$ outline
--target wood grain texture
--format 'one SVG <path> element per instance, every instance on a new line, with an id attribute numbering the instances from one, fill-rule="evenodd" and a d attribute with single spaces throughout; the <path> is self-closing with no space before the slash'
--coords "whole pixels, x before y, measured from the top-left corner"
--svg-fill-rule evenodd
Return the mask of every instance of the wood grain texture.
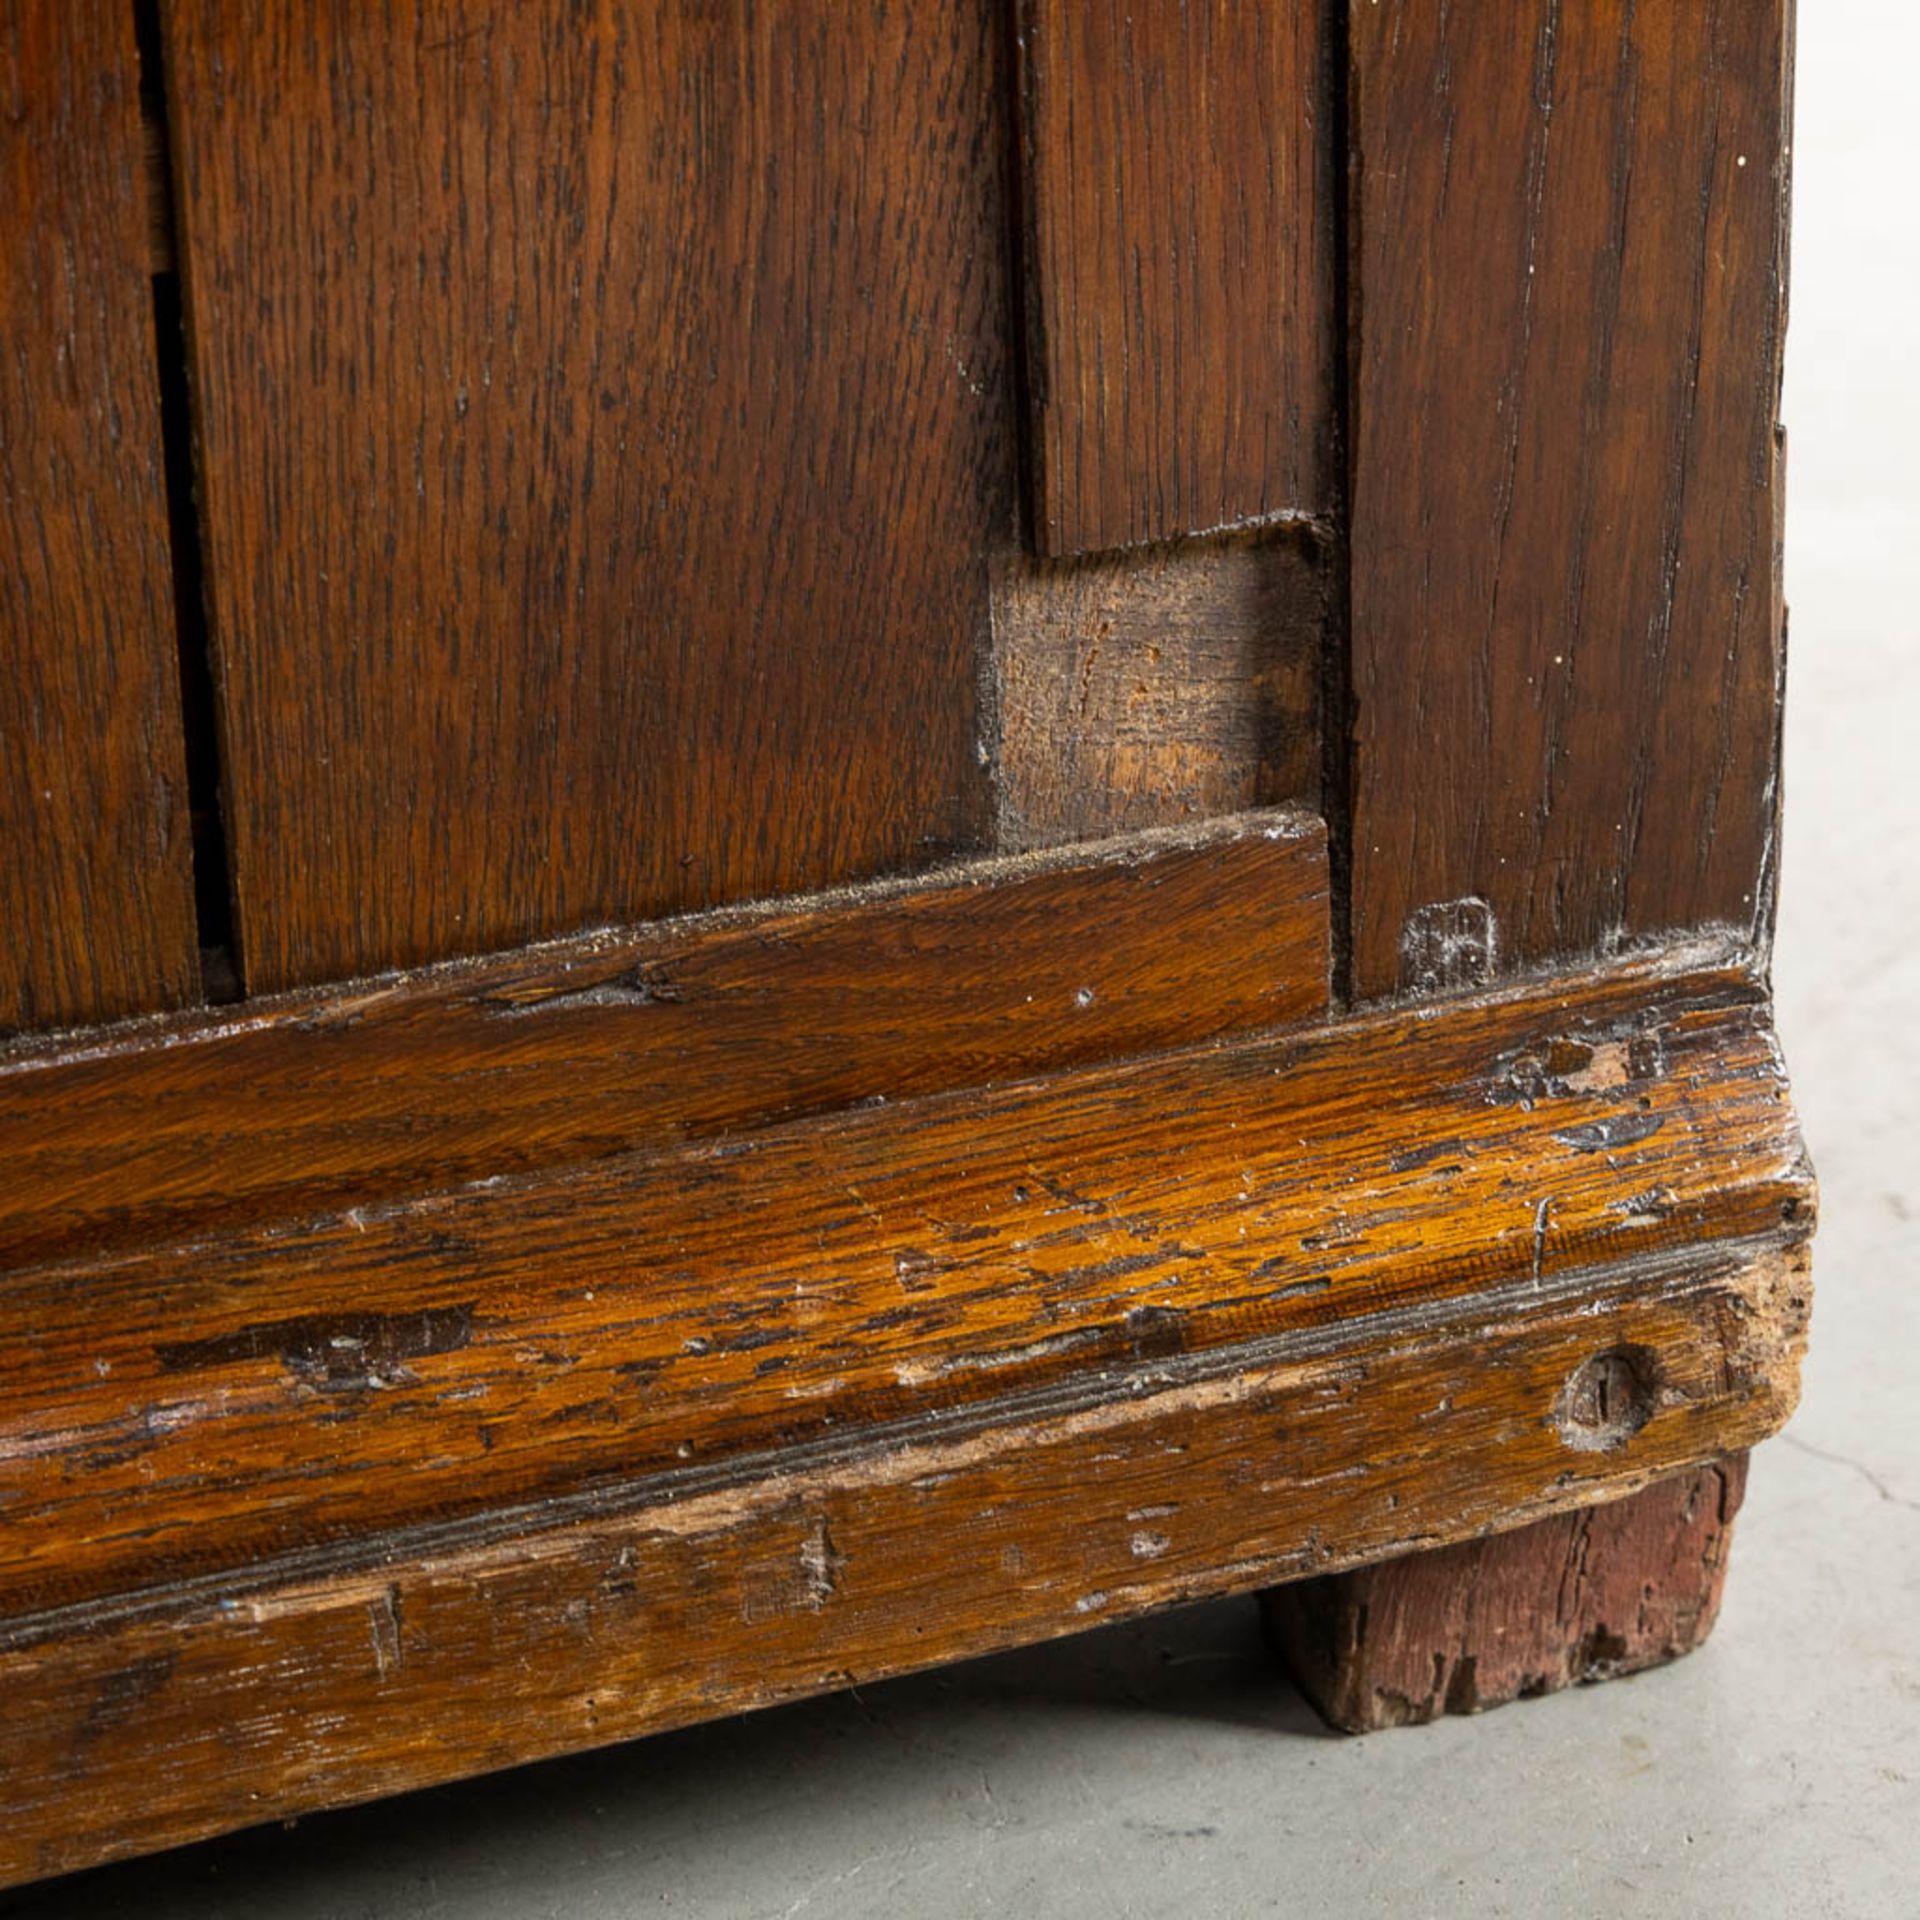
<path id="1" fill-rule="evenodd" d="M 1331 53 L 1324 6 L 1237 0 L 1020 0 L 1035 534 L 1042 552 L 1063 556 L 1324 509 L 1334 499 L 1335 263 Z"/>
<path id="2" fill-rule="evenodd" d="M 1129 1365 L 1264 1337 L 1367 1350 L 1408 1314 L 1461 1312 L 1460 1301 L 1503 1287 L 1586 1293 L 1810 1230 L 1811 1186 L 1762 999 L 1743 975 L 1633 969 L 1466 1004 L 1441 1023 L 1415 1011 L 798 1123 L 748 1138 L 611 1161 L 112 1258 L 14 1272 L 0 1305 L 0 1614 L 223 1569 L 381 1529 L 573 1494 L 607 1479 L 842 1436 L 880 1422 L 941 1418 L 1015 1391 L 1121 1392 Z"/>
<path id="3" fill-rule="evenodd" d="M 974 863 L 932 877 L 593 936 L 494 958 L 161 1021 L 67 1043 L 24 1043 L 0 1055 L 0 1266 L 178 1239 L 253 1220 L 367 1204 L 400 1194 L 749 1128 L 871 1101 L 976 1085 L 1308 1020 L 1327 1009 L 1329 930 L 1324 827 L 1310 815 L 1265 813 L 1045 855 Z"/>
<path id="4" fill-rule="evenodd" d="M 1769 923 L 1780 665 L 1775 428 L 1783 315 L 1786 124 L 1781 0 L 1627 8 L 1608 0 L 1527 0 L 1515 6 L 1443 8 L 1409 0 L 1352 7 L 1356 254 L 1352 567 L 1354 967 L 1359 991 L 1378 995 L 1404 984 L 1403 941 L 1423 911 L 1484 902 L 1501 963 L 1608 950 L 1630 937 L 1710 924 L 1762 929 Z"/>
<path id="5" fill-rule="evenodd" d="M 1320 685 L 1333 588 L 1325 543 L 1309 532 L 1180 543 L 1067 561 L 1011 560 L 997 570 L 994 597 L 997 844 L 1004 848 L 1047 846 L 1100 834 L 1189 821 L 1285 801 L 1318 804 L 1321 770 Z"/>
<path id="6" fill-rule="evenodd" d="M 1005 374 L 1007 81 L 993 5 L 797 7 L 618 0 L 559 11 L 441 0 L 399 14 L 335 3 L 292 12 L 187 0 L 167 9 L 169 75 L 244 973 L 256 992 L 913 867 L 984 841 L 988 803 L 974 707 L 988 620 L 985 550 L 1013 536 L 1017 472 Z"/>
<path id="7" fill-rule="evenodd" d="M 1261 1597 L 1269 1634 L 1312 1704 L 1332 1725 L 1353 1733 L 1428 1722 L 1442 1714 L 1470 1713 L 1663 1664 L 1698 1648 L 1713 1630 L 1723 1592 L 1732 1530 L 1747 1478 L 1747 1454 L 1735 1453 L 1631 1495 L 1486 1536 L 1334 1575 L 1276 1587 Z"/>
<path id="8" fill-rule="evenodd" d="M 0 602 L 0 1029 L 81 1023 L 184 1003 L 198 990 L 190 840 L 147 241 L 137 63 L 130 8 L 15 0 L 0 23 Z"/>
<path id="9" fill-rule="evenodd" d="M 1558 1511 L 1749 1444 L 1787 1417 L 1801 1328 L 1790 1253 L 1602 1287 L 1508 1289 L 1440 1318 L 1409 1313 L 1364 1351 L 1239 1347 L 1204 1369 L 1169 1361 L 1133 1370 L 1090 1405 L 1002 1407 L 976 1425 L 746 1464 L 732 1475 L 642 1487 L 571 1516 L 506 1515 L 469 1531 L 372 1542 L 351 1566 L 255 1566 L 229 1579 L 17 1623 L 0 1644 L 0 1879 L 27 1879 L 216 1832 L 851 1684 Z M 1553 1416 L 1565 1382 L 1598 1352 L 1625 1348 L 1658 1356 L 1661 1408 L 1617 1451 L 1569 1448 Z"/>

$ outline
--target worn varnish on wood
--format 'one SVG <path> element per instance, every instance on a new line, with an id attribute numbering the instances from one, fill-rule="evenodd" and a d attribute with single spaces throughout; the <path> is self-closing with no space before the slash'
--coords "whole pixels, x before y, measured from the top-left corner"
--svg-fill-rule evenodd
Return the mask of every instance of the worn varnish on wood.
<path id="1" fill-rule="evenodd" d="M 0 1873 L 16 1878 L 1032 1639 L 1200 1594 L 1260 1585 L 1623 1494 L 1762 1438 L 1790 1411 L 1805 1320 L 1809 1184 L 1756 993 L 1725 972 L 1663 979 L 1656 968 L 1465 1004 L 1443 1023 L 1409 1012 L 1047 1085 L 803 1123 L 743 1153 L 679 1161 L 666 1187 L 616 1165 L 542 1191 L 500 1192 L 63 1276 L 88 1356 L 115 1342 L 105 1378 L 64 1360 L 66 1488 L 93 1507 L 34 1585 L 69 1604 L 15 1617 L 0 1636 Z M 543 1437 L 546 1498 L 449 1520 L 433 1483 L 457 1454 L 504 1491 L 516 1446 Z M 700 1214 L 731 1216 L 725 1286 L 677 1308 L 673 1263 L 702 1272 Z M 294 1450 L 304 1427 L 328 1467 L 272 1485 L 251 1437 L 275 1427 Z M 1632 1413 L 1595 1424 L 1581 1385 L 1599 1365 L 1633 1372 Z M 17 1276 L 9 1299 L 64 1350 L 53 1274 Z M 408 1319 L 341 1318 L 355 1270 L 388 1297 L 417 1281 Z M 537 1237 L 549 1284 L 516 1295 L 496 1234 Z M 398 1531 L 359 1527 L 326 1552 L 327 1502 L 379 1501 Z M 116 1595 L 127 1526 L 142 1566 L 187 1577 Z M 153 1410 L 133 1428 L 89 1422 L 93 1394 Z M 297 1293 L 323 1314 L 303 1329 L 258 1318 Z M 1141 1136 L 1140 1111 L 1184 1115 L 1171 1140 Z M 198 1345 L 169 1344 L 188 1299 Z M 116 1520 L 115 1480 L 144 1489 Z M 761 1397 L 762 1438 L 734 1423 Z M 288 1552 L 261 1560 L 289 1513 Z M 32 1558 L 30 1514 L 8 1545 Z"/>
<path id="2" fill-rule="evenodd" d="M 1665 1663 L 1697 1648 L 1712 1630 L 1724 1587 L 1733 1523 L 1746 1485 L 1747 1455 L 1736 1453 L 1623 1498 L 1412 1556 L 1271 1589 L 1262 1598 L 1269 1633 L 1318 1711 L 1338 1728 L 1356 1732 L 1428 1722 L 1442 1713 L 1472 1712 Z"/>
<path id="3" fill-rule="evenodd" d="M 1106 1369 L 1270 1336 L 1365 1348 L 1381 1315 L 1445 1310 L 1488 1289 L 1607 1284 L 1607 1270 L 1711 1264 L 1710 1247 L 1803 1234 L 1809 1189 L 1763 1004 L 1737 971 L 1666 980 L 1632 968 L 1610 981 L 1549 986 L 1432 1021 L 1408 1012 L 1009 1087 L 866 1109 L 731 1142 L 616 1160 L 116 1258 L 15 1271 L 0 1305 L 0 1610 L 108 1595 L 125 1584 L 216 1570 L 358 1533 L 577 1491 L 597 1480 L 829 1437 L 1056 1384 L 1094 1395 L 1117 1390 Z"/>
<path id="4" fill-rule="evenodd" d="M 471 1536 L 425 1535 L 342 1570 L 261 1568 L 232 1581 L 24 1623 L 0 1648 L 0 1767 L 12 1814 L 0 1831 L 0 1881 L 47 1874 L 216 1832 L 815 1693 L 1422 1544 L 1439 1531 L 1527 1521 L 1757 1440 L 1790 1412 L 1800 1321 L 1765 1269 L 1670 1282 L 1625 1296 L 1511 1294 L 1441 1327 L 1412 1316 L 1385 1330 L 1378 1358 L 1239 1350 L 1204 1377 L 1168 1364 L 1136 1374 L 1133 1391 L 1079 1410 L 1009 1409 L 976 1429 L 817 1460 L 788 1456 L 754 1477 L 659 1487 L 542 1529 L 515 1517 Z M 1568 1375 L 1615 1344 L 1658 1352 L 1667 1364 L 1667 1404 L 1626 1456 L 1571 1453 L 1544 1417 Z"/>
<path id="5" fill-rule="evenodd" d="M 994 596 L 994 685 L 997 842 L 1004 848 L 1043 846 L 1156 825 L 1174 825 L 1284 801 L 1318 804 L 1322 754 L 1319 693 L 1337 590 L 1327 543 L 1312 531 L 1181 542 L 1067 561 L 1010 560 L 997 571 Z"/>
<path id="6" fill-rule="evenodd" d="M 1019 0 L 1035 538 L 1042 552 L 1063 556 L 1325 509 L 1333 501 L 1336 337 L 1332 45 L 1325 6 L 1245 0 Z"/>
<path id="7" fill-rule="evenodd" d="M 1006 372 L 1009 97 L 999 5 L 747 7 L 646 0 L 576 14 L 439 1 L 399 15 L 341 4 L 306 16 L 187 0 L 163 10 L 215 646 L 220 662 L 241 957 L 256 992 L 499 947 L 534 937 L 908 869 L 984 843 L 989 805 L 974 696 L 989 625 L 985 552 L 1014 535 L 1017 466 Z"/>
<path id="8" fill-rule="evenodd" d="M 1324 826 L 1311 815 L 1272 811 L 1022 858 L 975 862 L 926 878 L 606 933 L 493 958 L 0 1051 L 1 1267 L 198 1235 L 219 1226 L 340 1207 L 908 1095 L 984 1084 L 1309 1019 L 1328 1005 L 1329 927 Z"/>
<path id="9" fill-rule="evenodd" d="M 0 26 L 0 177 L 8 194 L 0 251 L 0 928 L 0 1029 L 82 1023 L 187 1002 L 198 989 L 189 817 L 173 605 L 132 9 L 72 5 L 69 0 L 11 0 Z"/>
<path id="10" fill-rule="evenodd" d="M 1762 927 L 1770 918 L 1781 629 L 1777 571 L 1776 407 L 1783 313 L 1786 146 L 1783 13 L 1779 0 L 1626 8 L 1591 0 L 1442 8 L 1421 0 L 1366 0 L 1352 9 L 1356 273 L 1352 574 L 1354 970 L 1361 992 L 1394 992 L 1419 964 L 1424 915 L 1480 911 L 1492 961 L 1577 955 L 1678 926 Z"/>

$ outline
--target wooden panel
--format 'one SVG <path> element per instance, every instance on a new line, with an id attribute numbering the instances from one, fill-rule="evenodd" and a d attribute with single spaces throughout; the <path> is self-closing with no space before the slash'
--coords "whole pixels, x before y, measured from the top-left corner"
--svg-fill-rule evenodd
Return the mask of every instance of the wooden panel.
<path id="1" fill-rule="evenodd" d="M 1327 1008 L 1329 926 L 1324 828 L 1308 815 L 1264 814 L 1038 857 L 982 862 L 931 878 L 597 937 L 142 1027 L 72 1045 L 25 1044 L 0 1055 L 0 1243 L 0 1268 L 81 1250 L 173 1239 L 241 1221 L 341 1206 L 917 1093 L 968 1086 L 1308 1019 Z"/>
<path id="2" fill-rule="evenodd" d="M 13 0 L 0 23 L 0 174 L 6 202 L 0 250 L 0 732 L 0 1029 L 75 1023 L 185 1002 L 198 989 L 189 820 L 173 611 L 132 9 Z"/>
<path id="3" fill-rule="evenodd" d="M 189 0 L 166 11 L 216 643 L 222 660 L 241 944 L 249 987 L 274 988 L 917 865 L 984 837 L 987 804 L 974 702 L 988 622 L 984 549 L 1012 534 L 1015 473 L 1004 373 L 1006 83 L 994 5 L 797 7 L 616 0 L 579 10 L 440 0 L 401 12 L 321 3 L 303 17 L 219 0 Z"/>
<path id="4" fill-rule="evenodd" d="M 1257 0 L 1021 0 L 1035 535 L 1041 550 L 1058 556 L 1319 510 L 1331 502 L 1335 316 L 1331 83 L 1324 7 L 1301 0 L 1277 6 Z"/>
<path id="5" fill-rule="evenodd" d="M 1644 968 L 1474 1004 L 1443 1023 L 1409 1011 L 1011 1087 L 862 1109 L 746 1139 L 509 1181 L 113 1260 L 12 1274 L 0 1303 L 0 1613 L 221 1568 L 382 1528 L 565 1494 L 595 1482 L 953 1412 L 1017 1390 L 1116 1391 L 1113 1369 L 1265 1336 L 1369 1355 L 1393 1316 L 1506 1286 L 1605 1289 L 1620 1266 L 1700 1265 L 1707 1245 L 1808 1231 L 1811 1188 L 1762 1000 L 1738 973 L 1668 978 Z"/>
<path id="6" fill-rule="evenodd" d="M 253 1568 L 229 1581 L 21 1622 L 0 1644 L 0 1878 L 20 1879 L 1080 1629 L 1182 1600 L 1271 1582 L 1585 1504 L 1761 1438 L 1791 1412 L 1804 1322 L 1801 1248 L 1597 1291 L 1519 1286 L 1440 1318 L 1414 1311 L 1383 1327 L 1369 1357 L 1242 1347 L 1204 1371 L 1175 1362 L 1137 1370 L 1099 1404 L 1003 1409 L 997 1422 L 758 1462 L 744 1475 L 658 1483 L 544 1529 L 524 1513 L 457 1535 L 385 1541 L 350 1566 Z M 1609 1452 L 1569 1446 L 1555 1413 L 1565 1382 L 1601 1351 L 1652 1355 L 1661 1376 L 1660 1406 L 1627 1444 Z"/>
<path id="7" fill-rule="evenodd" d="M 1352 644 L 1357 713 L 1353 890 L 1355 974 L 1362 992 L 1391 992 L 1419 960 L 1431 915 L 1482 902 L 1489 965 L 1604 950 L 1634 935 L 1713 923 L 1752 928 L 1769 918 L 1780 638 L 1776 566 L 1775 414 L 1780 362 L 1786 150 L 1781 0 L 1624 8 L 1605 0 L 1526 0 L 1514 6 L 1437 8 L 1420 0 L 1368 0 L 1352 9 L 1358 258 Z"/>
<path id="8" fill-rule="evenodd" d="M 1102 833 L 1184 822 L 1285 800 L 1318 804 L 1321 760 L 1319 693 L 1332 587 L 1324 544 L 1306 532 L 1165 546 L 1070 561 L 1011 561 L 997 574 L 994 607 L 997 730 L 997 843 L 1004 848 L 1047 846 Z"/>

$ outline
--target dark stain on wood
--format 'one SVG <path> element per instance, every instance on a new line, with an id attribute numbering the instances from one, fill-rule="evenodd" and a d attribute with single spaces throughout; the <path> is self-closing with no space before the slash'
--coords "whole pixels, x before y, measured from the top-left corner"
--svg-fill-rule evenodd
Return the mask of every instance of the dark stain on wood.
<path id="1" fill-rule="evenodd" d="M 113 1669 L 100 1676 L 75 1737 L 76 1759 L 79 1752 L 136 1722 L 143 1706 L 164 1688 L 172 1675 L 177 1660 L 170 1652 L 142 1654 L 123 1667 Z"/>
<path id="2" fill-rule="evenodd" d="M 274 1357 L 298 1384 L 328 1391 L 367 1391 L 415 1384 L 417 1377 L 406 1364 L 413 1359 L 456 1352 L 468 1344 L 473 1334 L 473 1305 L 469 1303 L 404 1313 L 313 1314 L 246 1326 L 210 1338 L 157 1344 L 153 1353 L 160 1373 L 227 1369 L 246 1362 Z"/>

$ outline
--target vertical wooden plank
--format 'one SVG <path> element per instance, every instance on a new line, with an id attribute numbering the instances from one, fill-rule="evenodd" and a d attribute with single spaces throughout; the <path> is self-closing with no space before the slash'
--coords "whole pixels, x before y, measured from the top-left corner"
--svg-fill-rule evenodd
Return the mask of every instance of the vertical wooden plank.
<path id="1" fill-rule="evenodd" d="M 13 0 L 0 20 L 0 584 L 0 1028 L 77 1023 L 183 1003 L 197 988 L 190 829 L 179 704 L 132 9 L 91 0 Z"/>
<path id="2" fill-rule="evenodd" d="M 182 223 L 243 957 L 249 987 L 275 987 L 921 864 L 984 839 L 989 808 L 975 704 L 988 627 L 986 550 L 1012 536 L 1016 466 L 1005 376 L 1007 88 L 999 13 L 988 0 L 836 7 L 616 0 L 559 9 L 438 0 L 396 14 L 318 0 L 298 10 L 190 0 L 168 10 L 170 105 L 182 158 Z"/>
<path id="3" fill-rule="evenodd" d="M 1498 965 L 1609 949 L 1634 936 L 1709 923 L 1763 925 L 1768 905 L 1781 625 L 1776 578 L 1776 415 L 1782 330 L 1786 123 L 1782 0 L 1715 0 L 1694 7 L 1563 0 L 1446 9 L 1413 0 L 1356 0 L 1351 16 L 1356 241 L 1352 613 L 1354 695 L 1354 972 L 1360 992 L 1478 977 Z"/>
<path id="4" fill-rule="evenodd" d="M 1042 551 L 1062 556 L 1322 509 L 1331 502 L 1335 316 L 1332 143 L 1326 9 L 1310 0 L 1022 0 L 1024 149 L 1036 535 Z"/>

